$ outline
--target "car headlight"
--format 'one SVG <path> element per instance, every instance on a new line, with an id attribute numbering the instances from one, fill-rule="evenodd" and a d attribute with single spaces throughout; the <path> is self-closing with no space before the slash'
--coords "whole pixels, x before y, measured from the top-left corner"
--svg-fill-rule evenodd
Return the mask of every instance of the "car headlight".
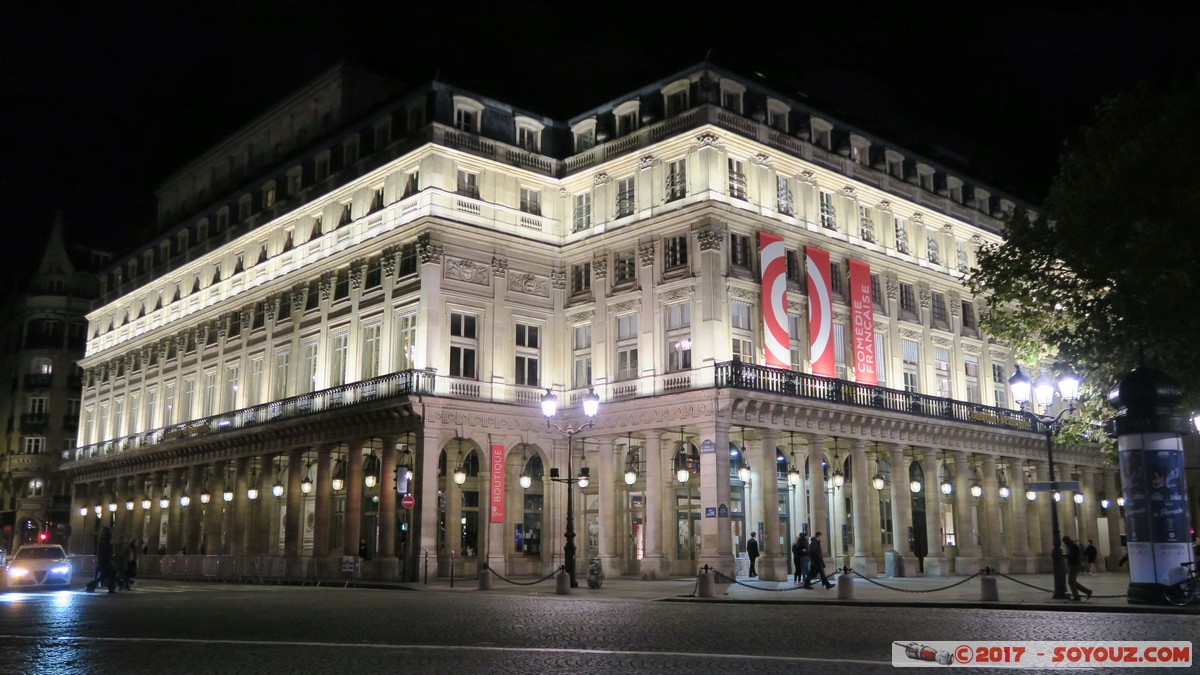
<path id="1" fill-rule="evenodd" d="M 70 565 L 58 565 L 50 569 L 50 573 L 55 574 L 66 574 L 70 573 L 71 569 Z"/>
<path id="2" fill-rule="evenodd" d="M 7 571 L 10 577 L 20 577 L 28 575 L 28 570 L 23 568 L 11 568 Z"/>

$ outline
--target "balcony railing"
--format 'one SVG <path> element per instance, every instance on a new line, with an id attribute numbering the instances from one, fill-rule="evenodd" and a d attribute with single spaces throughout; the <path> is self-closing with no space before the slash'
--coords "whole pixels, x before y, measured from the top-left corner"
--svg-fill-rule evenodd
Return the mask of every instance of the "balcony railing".
<path id="1" fill-rule="evenodd" d="M 336 408 L 412 394 L 432 395 L 435 390 L 435 372 L 431 370 L 407 370 L 370 379 L 224 413 L 63 451 L 63 461 L 79 461 L 108 455 L 169 441 L 225 432 L 265 423 L 292 419 Z"/>
<path id="2" fill-rule="evenodd" d="M 21 415 L 21 429 L 24 431 L 35 431 L 44 429 L 48 421 L 48 416 L 43 412 L 37 413 L 25 413 Z"/>
<path id="3" fill-rule="evenodd" d="M 985 405 L 861 384 L 849 381 L 734 361 L 715 364 L 715 381 L 718 388 L 728 387 L 813 400 L 820 400 L 886 411 L 961 422 L 1029 431 L 1035 431 L 1032 422 L 1019 411 L 993 407 Z"/>
<path id="4" fill-rule="evenodd" d="M 53 373 L 27 373 L 24 377 L 24 388 L 27 390 L 49 388 L 53 386 Z"/>

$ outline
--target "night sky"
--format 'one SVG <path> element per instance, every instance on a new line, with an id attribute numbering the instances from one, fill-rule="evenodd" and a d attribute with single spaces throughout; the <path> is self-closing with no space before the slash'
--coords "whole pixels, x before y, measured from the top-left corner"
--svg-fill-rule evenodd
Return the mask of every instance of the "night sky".
<path id="1" fill-rule="evenodd" d="M 0 285 L 6 288 L 40 250 L 56 209 L 64 210 L 68 236 L 121 251 L 138 240 L 153 222 L 153 191 L 163 178 L 320 72 L 341 61 L 370 67 L 415 85 L 435 77 L 555 117 L 566 118 L 711 56 L 715 60 L 943 163 L 962 166 L 972 175 L 1035 203 L 1043 196 L 1065 142 L 1087 121 L 1100 98 L 1147 83 L 1156 86 L 1200 76 L 1200 3 L 1010 2 L 833 3 L 671 3 L 471 2 L 421 3 L 192 2 L 71 2 L 11 0 L 0 5 L 0 225 L 9 236 L 0 259 Z"/>

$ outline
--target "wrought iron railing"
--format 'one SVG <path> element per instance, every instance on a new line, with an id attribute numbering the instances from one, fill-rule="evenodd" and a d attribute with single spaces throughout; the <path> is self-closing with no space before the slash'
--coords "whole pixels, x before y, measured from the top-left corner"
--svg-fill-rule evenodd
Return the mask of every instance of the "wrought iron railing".
<path id="1" fill-rule="evenodd" d="M 1020 411 L 874 386 L 849 381 L 734 361 L 715 364 L 715 386 L 719 388 L 734 388 L 776 394 L 805 399 L 825 401 L 926 417 L 1029 431 L 1036 431 L 1032 422 Z"/>
<path id="2" fill-rule="evenodd" d="M 427 369 L 401 371 L 361 381 L 202 418 L 63 451 L 62 459 L 66 462 L 86 460 L 169 441 L 231 431 L 269 422 L 291 419 L 324 411 L 393 397 L 414 394 L 432 395 L 435 391 L 435 370 Z"/>

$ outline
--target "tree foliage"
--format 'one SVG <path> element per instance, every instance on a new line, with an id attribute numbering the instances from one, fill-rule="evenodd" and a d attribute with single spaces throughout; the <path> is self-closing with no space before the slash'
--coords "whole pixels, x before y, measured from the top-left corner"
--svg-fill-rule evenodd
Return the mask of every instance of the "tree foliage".
<path id="1" fill-rule="evenodd" d="M 1130 370 L 1143 363 L 1168 373 L 1182 385 L 1188 410 L 1200 409 L 1200 254 L 1200 210 L 1193 201 L 1200 193 L 1200 86 L 1193 85 L 1160 92 L 1143 89 L 1107 100 L 1098 107 L 1095 122 L 1083 131 L 1080 142 L 1065 152 L 1041 213 L 1035 217 L 1019 209 L 1007 218 L 1003 244 L 984 247 L 967 282 L 973 292 L 987 299 L 991 308 L 981 322 L 987 333 L 1012 346 L 1019 360 L 1030 365 L 1049 358 L 1069 364 L 1081 375 L 1092 398 L 1106 396 L 1111 386 Z M 1105 410 L 1093 400 L 1087 406 L 1094 416 Z"/>

